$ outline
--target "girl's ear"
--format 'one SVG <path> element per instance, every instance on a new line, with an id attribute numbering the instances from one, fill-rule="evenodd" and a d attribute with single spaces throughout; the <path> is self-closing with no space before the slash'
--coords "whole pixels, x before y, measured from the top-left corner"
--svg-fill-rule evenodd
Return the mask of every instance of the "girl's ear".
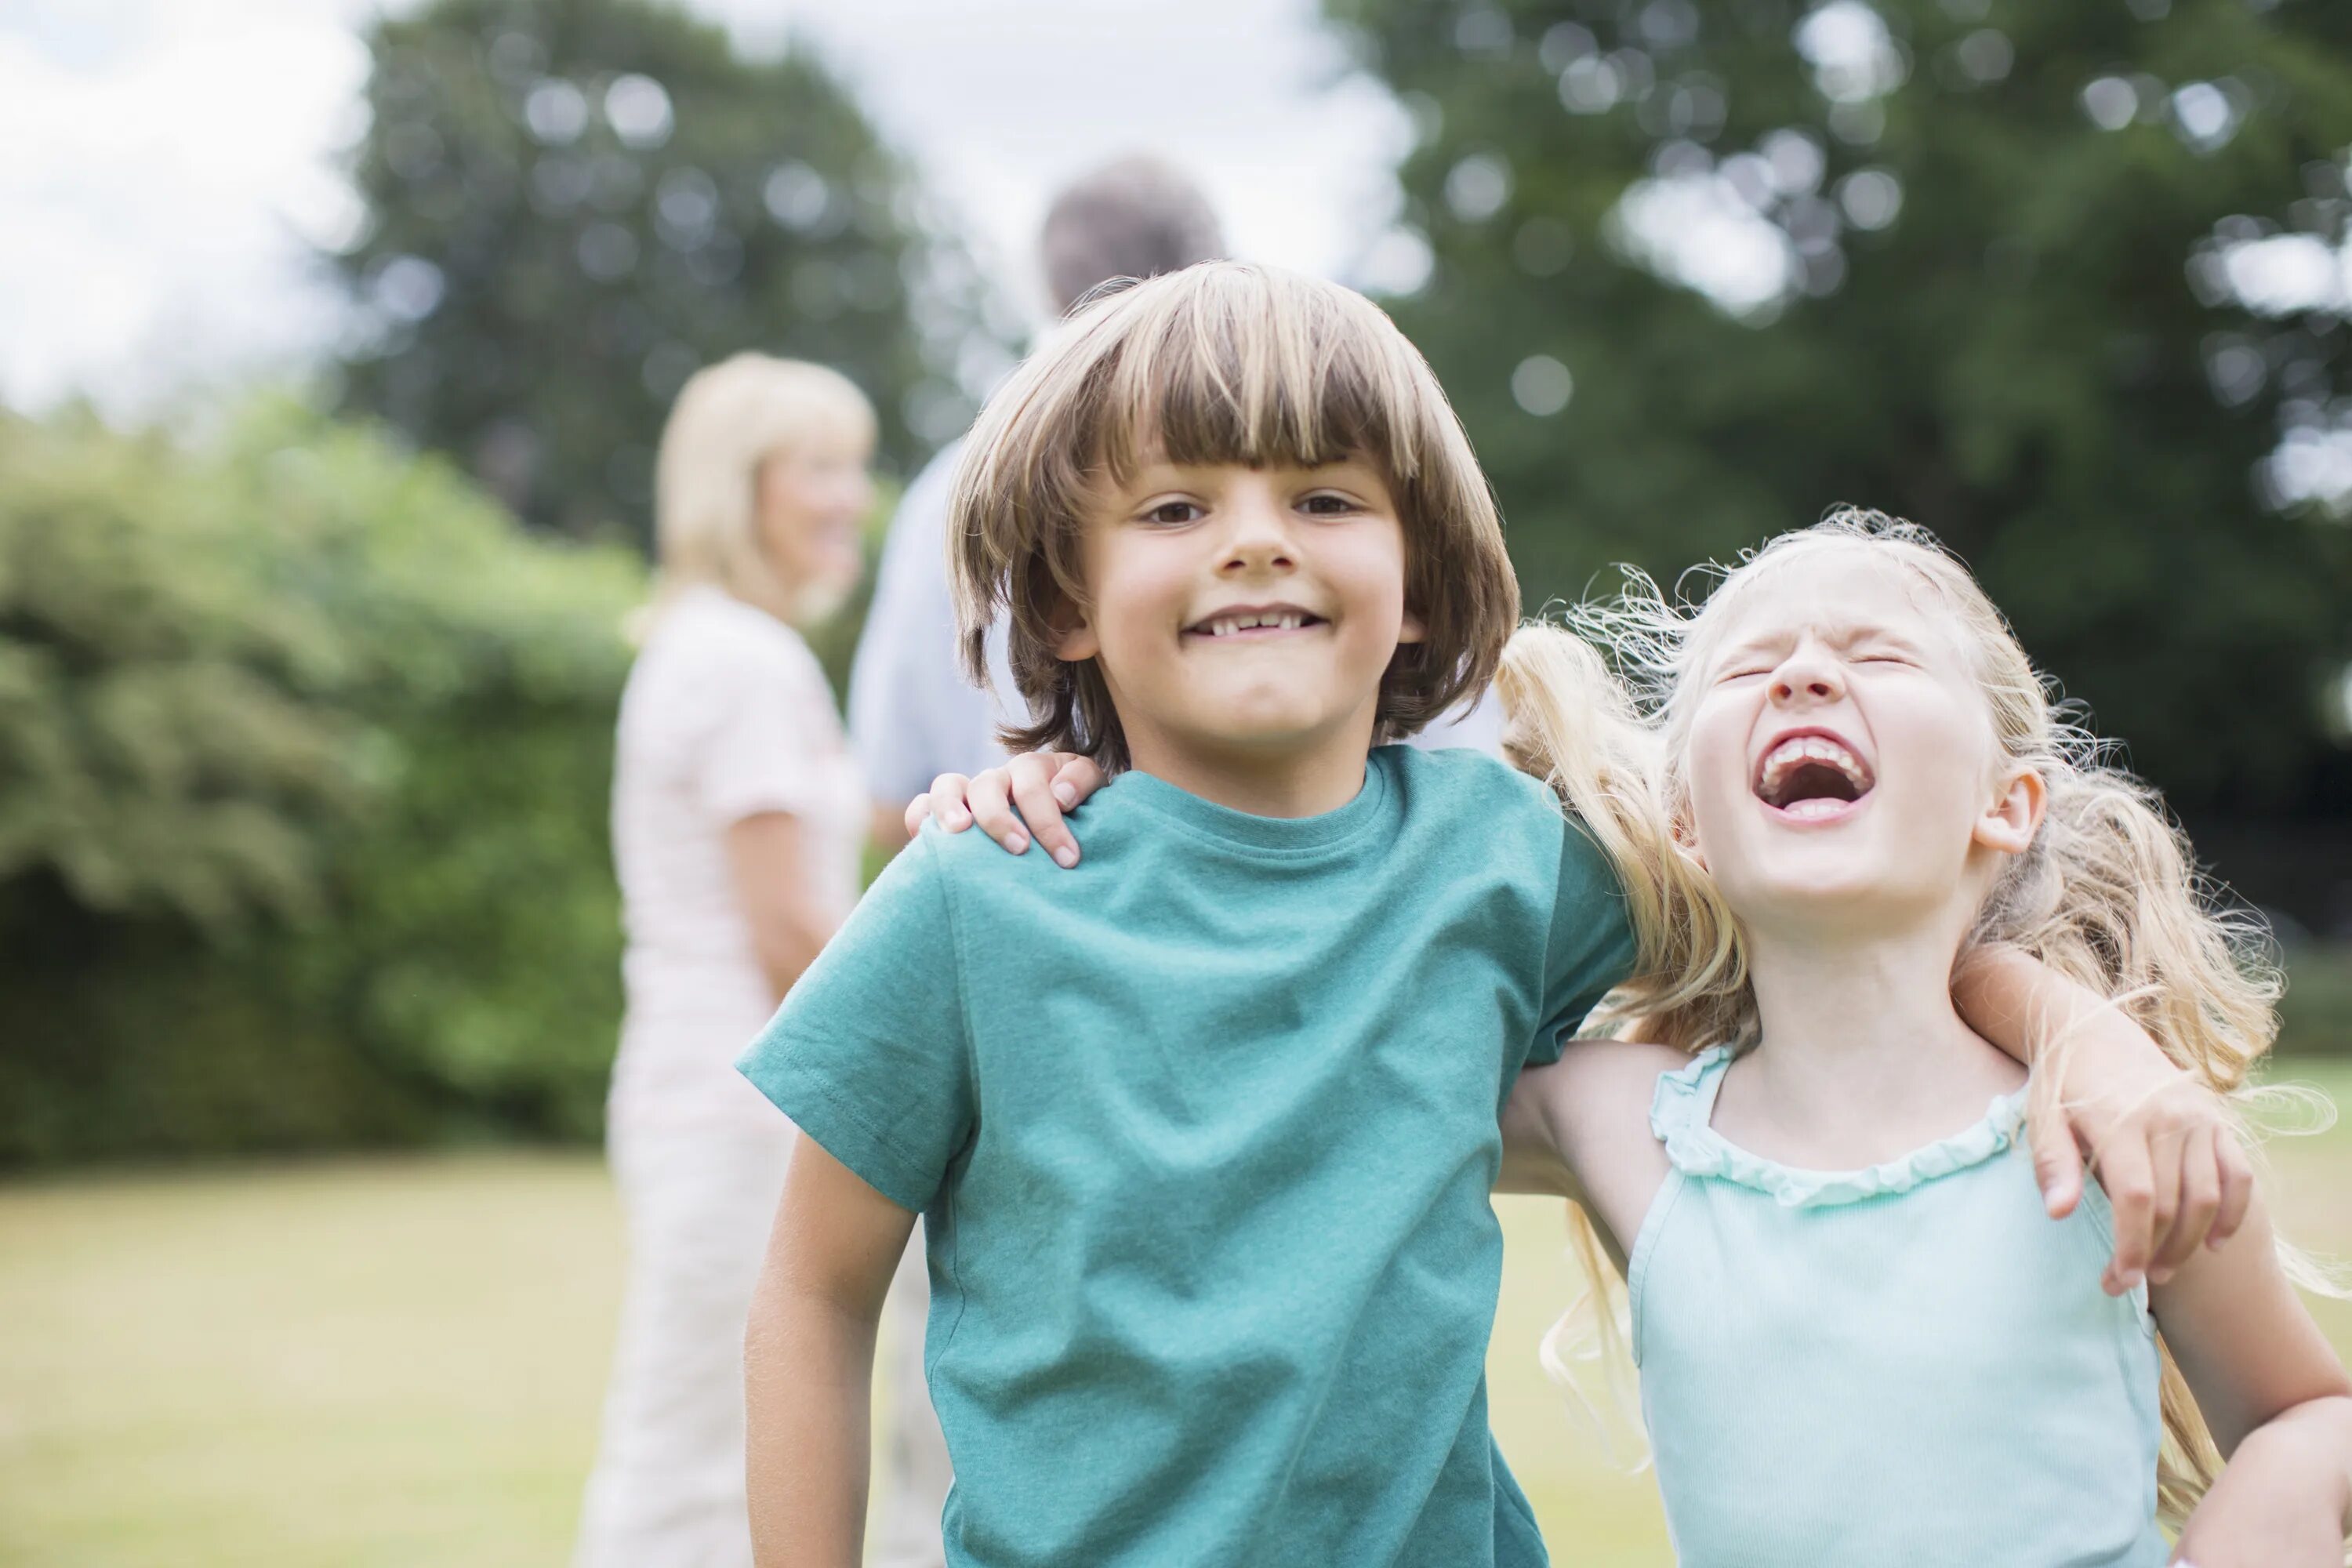
<path id="1" fill-rule="evenodd" d="M 2020 764 L 2009 772 L 1997 795 L 1978 819 L 1972 834 L 1975 843 L 2001 853 L 2021 854 L 2030 847 L 2047 807 L 2047 784 L 2036 770 Z"/>
<path id="2" fill-rule="evenodd" d="M 1420 616 L 1408 607 L 1403 613 L 1398 640 L 1400 645 L 1417 644 L 1426 642 L 1428 635 L 1425 623 Z"/>
<path id="3" fill-rule="evenodd" d="M 1700 872 L 1710 874 L 1702 850 L 1698 845 L 1694 826 L 1684 816 L 1677 814 L 1670 823 L 1673 848 L 1697 868 Z"/>

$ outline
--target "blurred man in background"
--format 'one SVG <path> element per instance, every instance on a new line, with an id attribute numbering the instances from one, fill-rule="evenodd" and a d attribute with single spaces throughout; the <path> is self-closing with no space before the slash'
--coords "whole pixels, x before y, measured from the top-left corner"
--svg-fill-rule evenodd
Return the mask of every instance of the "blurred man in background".
<path id="1" fill-rule="evenodd" d="M 948 493 L 964 444 L 960 439 L 940 450 L 908 487 L 891 524 L 850 682 L 849 712 L 853 738 L 875 803 L 875 839 L 889 847 L 904 842 L 903 809 L 941 773 L 973 773 L 1003 759 L 995 731 L 1006 718 L 1027 719 L 1003 661 L 1002 637 L 991 639 L 992 683 L 984 691 L 966 681 L 959 659 L 944 538 Z M 1151 277 L 1226 254 L 1222 227 L 1203 192 L 1187 175 L 1156 158 L 1131 155 L 1099 167 L 1065 187 L 1049 206 L 1040 237 L 1040 261 L 1055 315 L 1064 316 L 1092 289 L 1112 279 Z"/>

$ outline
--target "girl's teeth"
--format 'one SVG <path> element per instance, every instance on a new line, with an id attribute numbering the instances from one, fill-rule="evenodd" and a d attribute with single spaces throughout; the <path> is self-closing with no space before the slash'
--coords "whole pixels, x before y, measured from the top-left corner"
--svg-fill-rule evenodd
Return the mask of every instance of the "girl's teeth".
<path id="1" fill-rule="evenodd" d="M 1783 742 L 1774 750 L 1768 760 L 1766 775 L 1776 780 L 1793 768 L 1808 762 L 1822 762 L 1837 768 L 1859 784 L 1864 775 L 1858 760 L 1844 747 L 1821 737 L 1798 737 Z"/>

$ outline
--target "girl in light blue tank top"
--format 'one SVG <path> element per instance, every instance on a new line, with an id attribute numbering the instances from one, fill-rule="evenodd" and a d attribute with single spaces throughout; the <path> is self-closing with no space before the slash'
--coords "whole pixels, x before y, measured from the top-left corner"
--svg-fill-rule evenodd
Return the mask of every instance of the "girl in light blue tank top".
<path id="1" fill-rule="evenodd" d="M 1692 613 L 1639 591 L 1584 621 L 1651 689 L 1638 717 L 1565 632 L 1523 631 L 1501 683 L 1521 756 L 1544 763 L 1619 863 L 1643 938 L 1646 976 L 1624 999 L 1644 1041 L 1580 1041 L 1559 1066 L 1525 1074 L 1506 1111 L 1507 1150 L 1526 1186 L 1530 1150 L 1551 1154 L 1626 1276 L 1631 1344 L 1671 1533 L 1684 1568 L 2158 1568 L 2175 1556 L 2203 1568 L 2340 1568 L 2352 1520 L 2352 1384 L 2294 1292 L 2323 1279 L 2274 1242 L 2260 1200 L 2227 1247 L 2158 1258 L 2147 1280 L 2102 1278 L 2112 1243 L 2108 1196 L 2095 1184 L 2063 1219 L 2047 1213 L 2020 1131 L 2039 1082 L 1959 1022 L 1953 977 L 2016 948 L 2101 995 L 2116 998 L 2195 1080 L 2231 1094 L 2271 1040 L 2275 989 L 2234 928 L 2202 904 L 2185 847 L 2145 789 L 2060 725 L 2025 655 L 1967 572 L 1916 529 L 1849 515 L 1766 546 Z"/>
<path id="2" fill-rule="evenodd" d="M 1672 1165 L 1632 1248 L 1628 1285 L 1643 1406 L 1685 1563 L 1777 1564 L 2066 1563 L 2163 1565 L 2170 1551 L 2156 1525 L 2159 1363 L 2145 1287 L 2116 1299 L 2099 1288 L 2110 1244 L 2101 1196 L 2054 1224 L 2045 1213 L 2022 1138 L 2023 1094 L 2004 1095 L 1961 1131 L 1864 1171 L 1830 1174 L 1765 1161 L 1730 1143 L 1707 1122 L 1730 1053 L 1720 1047 L 1658 1079 L 1651 1123 Z"/>

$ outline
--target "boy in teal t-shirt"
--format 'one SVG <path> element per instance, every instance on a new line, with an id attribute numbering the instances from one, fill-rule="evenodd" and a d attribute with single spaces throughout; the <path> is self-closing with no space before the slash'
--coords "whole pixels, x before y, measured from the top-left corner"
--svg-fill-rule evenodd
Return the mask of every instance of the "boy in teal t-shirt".
<path id="1" fill-rule="evenodd" d="M 1384 315 L 1347 289 L 1267 268 L 1217 262 L 1133 287 L 1082 311 L 992 399 L 976 428 L 951 503 L 961 605 L 972 658 L 1000 607 L 1010 615 L 1012 666 L 1039 722 L 1012 741 L 1085 749 L 1124 775 L 1091 806 L 1087 859 L 1073 872 L 928 830 L 886 871 L 740 1066 L 803 1129 L 747 1341 L 752 1525 L 762 1563 L 850 1568 L 859 1555 L 874 1317 L 916 1213 L 925 1215 L 934 1292 L 926 1366 L 958 1477 L 943 1523 L 951 1564 L 1340 1563 L 1516 1568 L 1546 1561 L 1533 1518 L 1486 1430 L 1483 1363 L 1498 1289 L 1502 1241 L 1490 1205 L 1503 1098 L 1628 970 L 1633 941 L 1603 859 L 1538 784 L 1482 756 L 1384 747 L 1486 684 L 1516 619 L 1517 595 L 1488 489 L 1433 375 Z"/>

